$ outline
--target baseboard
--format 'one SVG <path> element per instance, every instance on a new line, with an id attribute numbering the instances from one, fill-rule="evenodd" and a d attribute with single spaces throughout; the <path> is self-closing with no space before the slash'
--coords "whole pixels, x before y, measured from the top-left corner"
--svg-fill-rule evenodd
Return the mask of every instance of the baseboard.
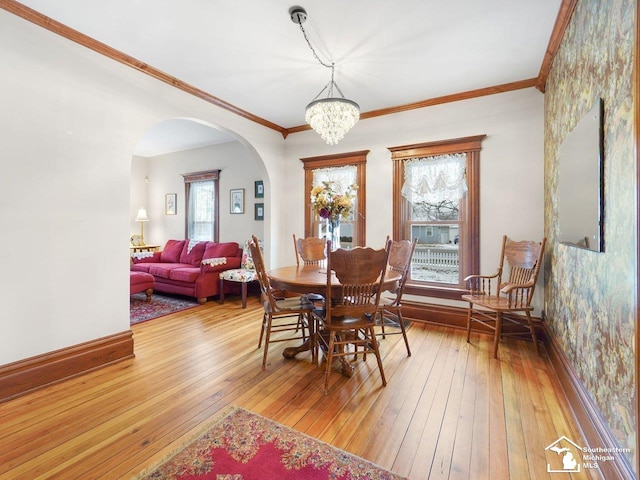
<path id="1" fill-rule="evenodd" d="M 450 327 L 462 329 L 466 328 L 466 322 L 467 310 L 459 307 L 426 303 L 413 302 L 404 300 L 402 303 L 402 313 L 404 318 L 419 322 L 436 325 L 444 325 Z"/>
<path id="2" fill-rule="evenodd" d="M 0 366 L 0 402 L 4 402 L 23 395 L 46 386 L 51 385 L 134 356 L 132 330 L 123 332 L 16 362 Z"/>
<path id="3" fill-rule="evenodd" d="M 402 306 L 403 317 L 419 322 L 428 324 L 445 326 L 460 329 L 466 329 L 467 319 L 467 307 L 450 306 L 444 305 L 403 301 Z M 520 330 L 519 327 L 506 322 L 503 326 L 503 332 L 507 335 L 512 334 Z M 472 331 L 493 334 L 491 330 L 481 324 L 473 323 L 472 327 Z M 541 319 L 533 316 L 532 320 L 537 333 L 541 332 Z"/>
<path id="4" fill-rule="evenodd" d="M 563 388 L 573 416 L 581 431 L 582 435 L 590 448 L 614 448 L 618 447 L 617 443 L 606 422 L 601 415 L 599 409 L 578 377 L 576 372 L 553 335 L 548 329 L 545 323 L 544 334 L 545 345 L 559 382 Z M 632 480 L 637 479 L 632 467 L 624 454 L 614 454 L 616 461 L 599 462 L 599 468 L 591 472 L 599 472 L 602 479 L 619 479 Z"/>

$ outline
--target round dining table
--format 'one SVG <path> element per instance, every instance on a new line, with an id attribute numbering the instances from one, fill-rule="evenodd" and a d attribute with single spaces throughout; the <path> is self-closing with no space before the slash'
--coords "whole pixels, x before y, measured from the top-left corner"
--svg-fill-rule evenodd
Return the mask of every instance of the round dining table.
<path id="1" fill-rule="evenodd" d="M 325 296 L 327 291 L 327 271 L 325 267 L 316 265 L 296 265 L 277 268 L 267 272 L 272 288 L 302 294 L 319 294 Z M 390 269 L 387 269 L 382 285 L 382 291 L 392 291 L 396 289 L 401 278 L 399 273 Z M 307 340 L 297 347 L 288 347 L 283 350 L 283 356 L 290 360 L 300 353 L 310 349 L 310 342 Z M 353 367 L 347 363 L 342 362 L 342 374 L 349 377 L 353 374 Z M 332 287 L 339 289 L 340 285 L 335 275 L 332 278 Z"/>
<path id="2" fill-rule="evenodd" d="M 272 283 L 272 287 L 276 289 L 287 290 L 295 293 L 306 294 L 313 293 L 325 295 L 327 290 L 327 272 L 325 267 L 314 265 L 295 265 L 282 267 L 271 270 L 267 273 Z M 383 291 L 391 291 L 396 289 L 401 278 L 401 276 L 398 272 L 388 269 L 385 274 L 384 280 L 382 284 Z M 335 276 L 332 279 L 332 284 L 339 288 L 339 283 Z"/>

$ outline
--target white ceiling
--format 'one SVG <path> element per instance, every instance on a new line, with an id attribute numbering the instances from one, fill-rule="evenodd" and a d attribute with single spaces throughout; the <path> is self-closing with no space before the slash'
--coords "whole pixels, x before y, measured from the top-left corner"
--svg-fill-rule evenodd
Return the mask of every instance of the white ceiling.
<path id="1" fill-rule="evenodd" d="M 562 0 L 298 0 L 153 0 L 21 0 L 29 7 L 143 62 L 248 112 L 285 128 L 304 125 L 304 108 L 330 80 L 330 70 L 319 64 L 308 47 L 298 26 L 290 20 L 288 9 L 299 4 L 307 10 L 308 18 L 304 25 L 314 46 L 323 60 L 336 63 L 336 81 L 345 96 L 359 103 L 362 112 L 388 108 L 446 95 L 533 78 L 538 76 Z"/>
<path id="2" fill-rule="evenodd" d="M 171 119 L 159 123 L 147 132 L 137 145 L 134 154 L 145 157 L 149 157 L 217 144 L 223 143 L 235 140 L 232 136 L 214 128 L 196 122 L 191 120 L 181 119 Z"/>

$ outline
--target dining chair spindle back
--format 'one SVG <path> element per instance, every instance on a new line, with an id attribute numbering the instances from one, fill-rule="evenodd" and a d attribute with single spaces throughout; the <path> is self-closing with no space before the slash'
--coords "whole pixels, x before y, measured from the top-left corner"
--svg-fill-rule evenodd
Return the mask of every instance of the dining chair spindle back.
<path id="1" fill-rule="evenodd" d="M 327 242 L 326 238 L 318 238 L 314 237 L 298 238 L 293 233 L 293 239 L 296 256 L 296 261 L 298 266 L 302 262 L 303 265 L 317 265 L 324 264 L 326 257 L 326 246 Z"/>
<path id="2" fill-rule="evenodd" d="M 347 350 L 351 344 L 357 351 L 362 346 L 362 353 L 373 353 L 376 358 L 383 385 L 387 386 L 379 348 L 374 329 L 381 293 L 381 285 L 384 280 L 389 254 L 388 248 L 376 250 L 369 247 L 356 247 L 350 250 L 338 249 L 332 252 L 328 241 L 327 256 L 327 283 L 325 309 L 321 312 L 314 310 L 313 314 L 317 321 L 318 342 L 326 355 L 327 364 L 325 373 L 324 394 L 328 392 L 329 380 L 333 359 L 353 354 Z"/>
<path id="3" fill-rule="evenodd" d="M 501 336 L 521 336 L 528 333 L 533 340 L 536 352 L 540 353 L 531 314 L 533 310 L 532 301 L 546 242 L 546 238 L 540 242 L 530 241 L 513 241 L 504 234 L 498 270 L 492 275 L 472 275 L 465 278 L 470 294 L 462 295 L 461 299 L 468 302 L 467 325 L 467 342 L 469 342 L 472 322 L 477 322 L 487 327 L 494 332 L 493 357 L 497 358 L 498 347 Z M 503 331 L 504 322 L 521 326 L 507 332 Z M 523 332 L 522 326 L 527 327 Z"/>

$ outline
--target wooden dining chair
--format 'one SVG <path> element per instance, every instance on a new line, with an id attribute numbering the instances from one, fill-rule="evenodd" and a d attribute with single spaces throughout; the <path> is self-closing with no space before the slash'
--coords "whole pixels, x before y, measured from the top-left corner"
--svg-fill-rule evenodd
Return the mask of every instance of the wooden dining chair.
<path id="1" fill-rule="evenodd" d="M 291 294 L 281 290 L 276 291 L 272 287 L 265 266 L 259 240 L 254 235 L 249 246 L 254 262 L 262 297 L 264 310 L 262 325 L 258 346 L 260 349 L 264 337 L 264 347 L 262 369 L 265 371 L 269 344 L 294 340 L 307 341 L 311 342 L 312 361 L 315 362 L 317 358 L 317 349 L 315 345 L 315 330 L 311 317 L 311 312 L 314 307 L 313 303 L 305 296 Z M 286 335 L 280 335 L 284 332 L 293 332 Z"/>
<path id="2" fill-rule="evenodd" d="M 317 322 L 317 340 L 326 355 L 327 361 L 323 393 L 327 394 L 332 363 L 335 358 L 342 358 L 353 353 L 348 351 L 349 345 L 365 354 L 370 352 L 375 355 L 382 380 L 383 386 L 387 386 L 379 349 L 374 330 L 381 294 L 381 285 L 384 280 L 389 253 L 388 249 L 375 250 L 369 247 L 356 247 L 350 250 L 338 249 L 332 252 L 328 241 L 327 263 L 326 302 L 324 311 L 317 310 L 312 313 Z"/>
<path id="3" fill-rule="evenodd" d="M 417 236 L 413 241 L 405 240 L 394 241 L 390 242 L 388 266 L 390 271 L 398 273 L 401 277 L 396 289 L 390 292 L 383 293 L 380 303 L 379 313 L 376 324 L 380 326 L 381 330 L 378 335 L 384 338 L 388 335 L 402 334 L 406 347 L 408 356 L 412 356 L 406 332 L 406 328 L 402 313 L 402 306 L 401 302 L 405 285 L 410 272 L 411 261 L 417 240 Z M 391 331 L 385 330 L 386 325 L 400 330 L 398 331 Z"/>
<path id="4" fill-rule="evenodd" d="M 294 247 L 296 254 L 296 262 L 299 267 L 302 261 L 302 265 L 315 265 L 320 266 L 326 264 L 327 239 L 325 238 L 308 237 L 304 238 L 297 238 L 295 234 L 293 234 Z M 324 297 L 322 295 L 315 293 L 310 293 L 306 296 L 318 306 L 324 301 Z"/>
<path id="5" fill-rule="evenodd" d="M 470 293 L 460 297 L 469 303 L 467 318 L 467 342 L 469 342 L 472 322 L 480 323 L 494 332 L 493 357 L 497 358 L 498 346 L 501 337 L 531 335 L 537 354 L 539 350 L 535 329 L 531 317 L 532 301 L 546 242 L 546 238 L 540 242 L 530 241 L 514 241 L 503 235 L 501 254 L 498 269 L 493 275 L 472 275 L 465 278 Z M 519 326 L 505 333 L 504 326 L 505 322 Z M 523 332 L 522 326 L 527 327 Z"/>
<path id="6" fill-rule="evenodd" d="M 302 262 L 303 265 L 319 265 L 324 264 L 326 257 L 326 249 L 327 239 L 325 238 L 308 237 L 304 238 L 297 238 L 295 234 L 293 235 L 294 248 L 296 253 L 296 261 L 298 266 Z"/>

